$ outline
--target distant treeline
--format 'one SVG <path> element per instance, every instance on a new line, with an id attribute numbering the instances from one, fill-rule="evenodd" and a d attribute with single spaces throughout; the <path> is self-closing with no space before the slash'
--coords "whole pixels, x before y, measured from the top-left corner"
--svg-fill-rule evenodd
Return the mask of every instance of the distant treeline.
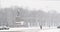
<path id="1" fill-rule="evenodd" d="M 60 25 L 60 14 L 56 13 L 52 13 L 51 15 L 51 13 L 47 13 L 41 10 L 36 11 L 36 10 L 31 11 L 27 9 L 24 9 L 20 7 L 13 7 L 15 8 L 12 7 L 10 8 L 6 8 L 0 9 L 0 25 L 13 26 L 15 26 L 16 22 L 21 21 L 25 21 L 26 23 L 30 22 L 28 23 L 32 23 L 31 26 L 32 24 L 36 25 L 38 23 L 43 26 L 56 26 Z M 26 24 L 26 25 L 27 25 L 28 24 Z"/>

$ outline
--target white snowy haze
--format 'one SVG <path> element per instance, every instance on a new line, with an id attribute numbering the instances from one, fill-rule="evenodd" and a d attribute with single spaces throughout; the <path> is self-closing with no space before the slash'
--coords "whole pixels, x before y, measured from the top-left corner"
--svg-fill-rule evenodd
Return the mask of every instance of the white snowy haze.
<path id="1" fill-rule="evenodd" d="M 42 10 L 46 12 L 51 11 L 49 10 L 54 10 L 60 13 L 60 1 L 58 0 L 0 0 L 1 4 L 0 2 L 0 7 L 3 8 L 14 6 L 20 6 L 18 7 L 28 8 L 30 10 L 35 10 L 33 9 L 38 10 Z"/>

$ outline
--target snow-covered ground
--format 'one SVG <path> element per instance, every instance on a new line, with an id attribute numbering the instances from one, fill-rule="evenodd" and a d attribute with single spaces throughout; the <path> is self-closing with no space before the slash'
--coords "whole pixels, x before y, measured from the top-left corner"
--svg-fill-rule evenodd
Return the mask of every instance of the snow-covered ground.
<path id="1" fill-rule="evenodd" d="M 30 27 L 28 28 L 11 28 L 8 30 L 0 30 L 1 31 L 17 31 L 28 32 L 60 32 L 60 29 L 58 29 L 55 27 L 56 28 L 49 27 L 51 28 L 45 27 L 42 28 L 44 29 L 40 29 L 40 27 Z"/>
<path id="2" fill-rule="evenodd" d="M 28 32 L 60 32 L 60 29 L 51 29 L 53 28 L 49 29 L 39 29 L 35 28 L 31 29 L 32 28 L 29 29 L 25 28 L 27 29 L 22 29 L 16 28 L 15 31 L 19 31 Z"/>

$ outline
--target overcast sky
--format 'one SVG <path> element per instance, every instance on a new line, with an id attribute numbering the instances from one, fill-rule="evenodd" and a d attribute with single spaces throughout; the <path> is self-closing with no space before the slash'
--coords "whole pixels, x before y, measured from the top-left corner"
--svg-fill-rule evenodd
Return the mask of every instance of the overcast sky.
<path id="1" fill-rule="evenodd" d="M 18 6 L 21 7 L 22 6 L 24 8 L 28 7 L 28 9 L 34 10 L 32 9 L 40 10 L 38 9 L 43 10 L 46 12 L 52 10 L 57 10 L 55 11 L 60 12 L 60 1 L 58 0 L 0 0 L 1 2 L 0 6 L 3 8 L 14 6 Z"/>

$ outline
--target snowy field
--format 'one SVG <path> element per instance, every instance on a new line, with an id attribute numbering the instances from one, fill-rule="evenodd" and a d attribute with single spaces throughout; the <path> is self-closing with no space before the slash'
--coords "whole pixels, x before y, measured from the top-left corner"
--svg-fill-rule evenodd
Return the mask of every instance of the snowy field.
<path id="1" fill-rule="evenodd" d="M 60 29 L 55 29 L 43 30 L 39 30 L 33 29 L 35 30 L 31 29 L 27 29 L 29 30 L 25 30 L 17 31 L 0 31 L 1 32 L 60 32 Z"/>
<path id="2" fill-rule="evenodd" d="M 46 29 L 41 29 L 38 27 L 39 28 L 34 27 L 31 27 L 27 28 L 11 28 L 8 30 L 0 30 L 0 32 L 60 32 L 60 29 L 54 28 L 49 28 L 51 29 L 45 28 Z"/>

